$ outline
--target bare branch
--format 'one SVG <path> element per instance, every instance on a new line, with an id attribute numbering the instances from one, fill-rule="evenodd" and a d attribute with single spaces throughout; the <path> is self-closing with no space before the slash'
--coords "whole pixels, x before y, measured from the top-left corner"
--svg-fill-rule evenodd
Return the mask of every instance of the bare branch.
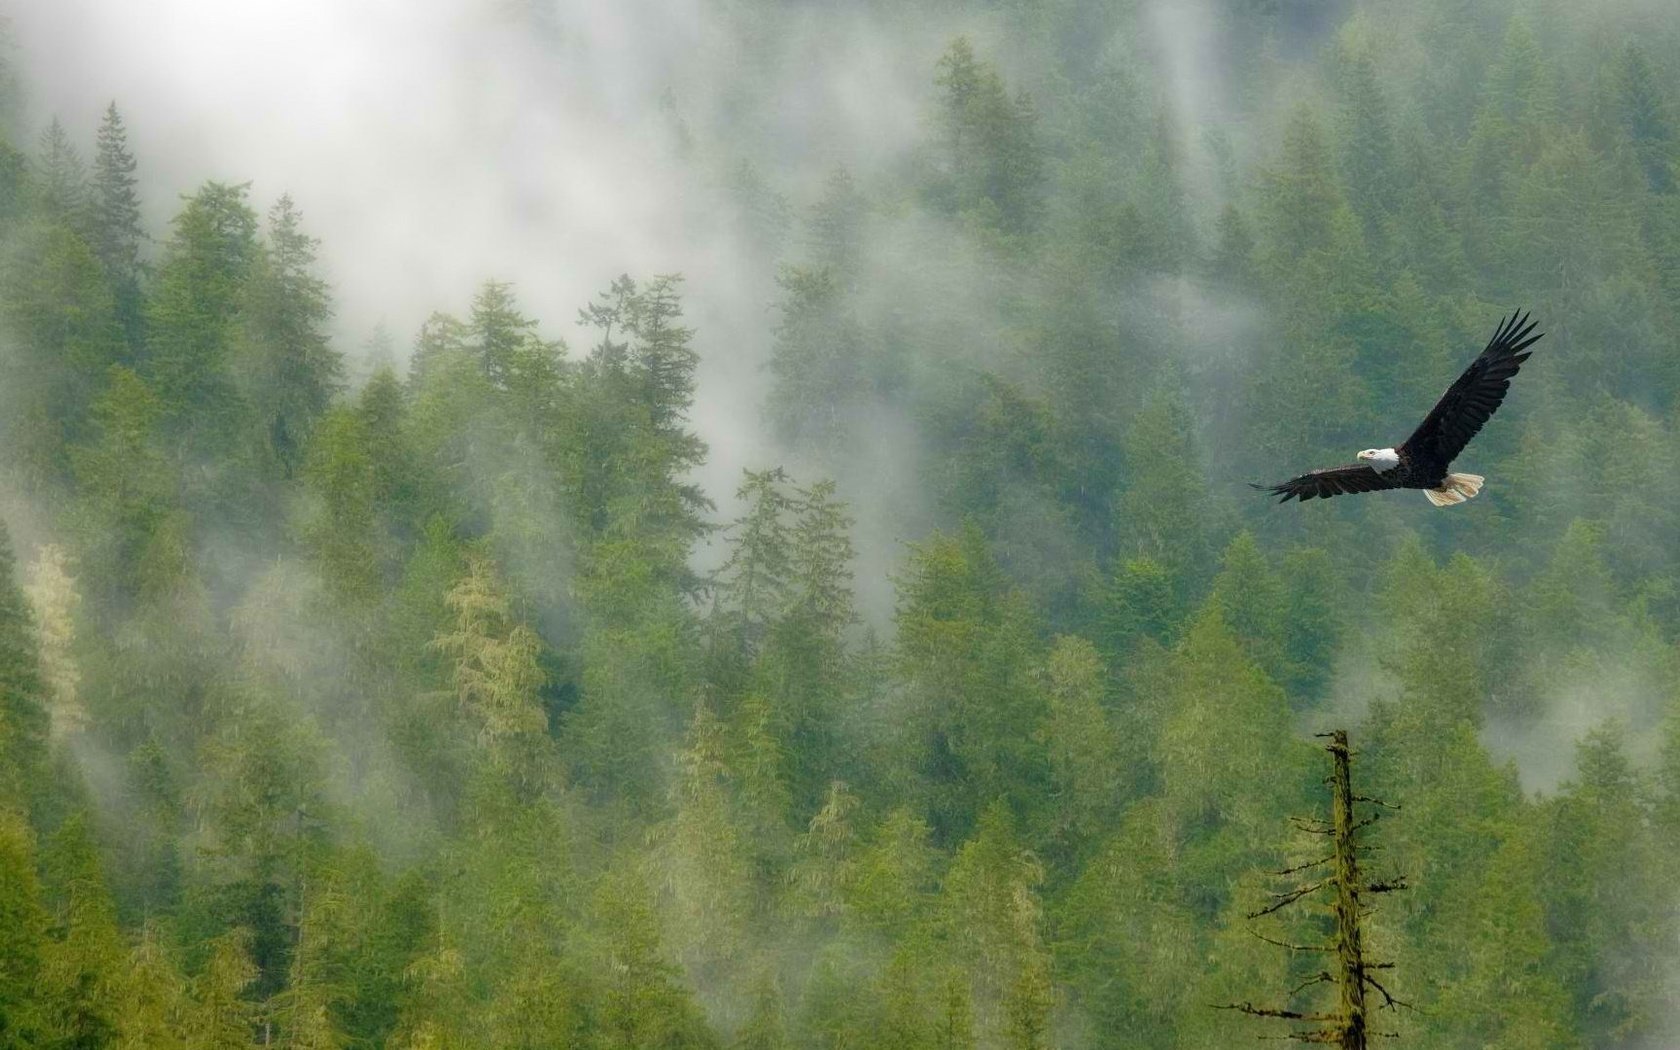
<path id="1" fill-rule="evenodd" d="M 1374 797 L 1362 795 L 1354 795 L 1354 801 L 1366 802 L 1397 811 L 1401 809 L 1401 805 L 1390 803 Z"/>
<path id="2" fill-rule="evenodd" d="M 1213 1005 L 1213 1009 L 1233 1010 L 1253 1016 L 1292 1020 L 1333 1021 L 1338 1019 L 1335 1015 L 1305 1013 L 1291 1010 L 1256 1006 L 1249 1001 L 1235 1004 Z"/>
<path id="3" fill-rule="evenodd" d="M 1310 862 L 1281 870 L 1268 873 L 1281 877 L 1298 873 L 1327 863 L 1334 860 L 1334 855 L 1329 855 Z"/>
<path id="4" fill-rule="evenodd" d="M 1311 818 L 1290 817 L 1289 819 L 1296 829 L 1305 833 L 1328 836 L 1334 833 L 1334 828 L 1324 822 Z"/>
<path id="5" fill-rule="evenodd" d="M 1308 987 L 1316 984 L 1334 982 L 1335 978 L 1329 971 L 1322 971 L 1300 984 L 1289 993 L 1289 997 L 1292 998 Z"/>
<path id="6" fill-rule="evenodd" d="M 1274 945 L 1295 951 L 1328 953 L 1334 951 L 1334 946 L 1316 946 L 1298 945 L 1270 938 L 1253 930 L 1249 930 L 1250 934 L 1261 940 Z"/>
<path id="7" fill-rule="evenodd" d="M 1406 890 L 1410 888 L 1405 881 L 1405 876 L 1402 875 L 1390 880 L 1384 880 L 1368 884 L 1364 888 L 1365 892 L 1376 894 Z"/>
<path id="8" fill-rule="evenodd" d="M 1246 917 L 1252 919 L 1260 917 L 1277 911 L 1294 903 L 1303 897 L 1325 886 L 1325 879 L 1318 882 L 1295 888 L 1283 893 L 1273 894 L 1273 903 L 1254 913 L 1249 913 Z"/>
<path id="9" fill-rule="evenodd" d="M 1384 1008 L 1391 1009 L 1397 1006 L 1413 1009 L 1412 1004 L 1398 999 L 1391 995 L 1384 986 L 1368 974 L 1362 974 L 1362 979 L 1376 989 L 1385 999 Z"/>

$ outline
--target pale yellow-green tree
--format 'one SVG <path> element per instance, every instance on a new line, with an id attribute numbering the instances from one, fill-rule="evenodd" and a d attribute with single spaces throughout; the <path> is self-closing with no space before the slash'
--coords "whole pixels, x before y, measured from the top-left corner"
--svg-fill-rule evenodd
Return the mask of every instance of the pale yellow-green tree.
<path id="1" fill-rule="evenodd" d="M 453 626 L 430 643 L 452 660 L 451 676 L 458 704 L 475 729 L 477 744 L 483 748 L 493 766 L 528 787 L 536 787 L 543 774 L 542 762 L 548 722 L 538 694 L 548 678 L 539 662 L 543 644 L 537 634 L 515 616 L 512 603 L 492 563 L 482 556 L 470 556 L 466 572 L 448 593 L 447 604 L 454 614 Z"/>
<path id="2" fill-rule="evenodd" d="M 75 656 L 76 615 L 81 599 L 74 580 L 68 573 L 68 553 L 58 544 L 43 544 L 31 568 L 25 590 L 34 609 L 40 652 L 40 667 L 54 739 L 64 739 L 86 728 L 89 716 L 79 694 L 81 675 Z"/>

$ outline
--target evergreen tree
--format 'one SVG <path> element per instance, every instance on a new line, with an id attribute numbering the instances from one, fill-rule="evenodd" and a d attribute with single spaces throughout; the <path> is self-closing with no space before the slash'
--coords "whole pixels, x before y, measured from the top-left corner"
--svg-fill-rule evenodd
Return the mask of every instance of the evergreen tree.
<path id="1" fill-rule="evenodd" d="M 0 810 L 0 1046 L 10 1050 L 20 1050 L 41 1045 L 44 1004 L 40 1001 L 41 954 L 48 922 L 40 898 L 40 889 L 35 867 L 34 834 L 13 800 L 8 799 Z"/>
<path id="2" fill-rule="evenodd" d="M 144 339 L 140 247 L 148 238 L 143 228 L 136 172 L 137 162 L 128 147 L 126 127 L 114 101 L 108 105 L 98 131 L 92 188 L 93 192 L 92 244 L 115 296 L 117 316 L 129 343 L 130 355 L 140 351 Z"/>
<path id="3" fill-rule="evenodd" d="M 63 739 L 86 728 L 89 717 L 79 694 L 81 679 L 75 653 L 76 611 L 82 601 L 74 580 L 66 573 L 66 552 L 58 545 L 42 545 L 30 572 L 26 589 L 38 627 L 41 677 L 45 690 L 52 737 Z"/>
<path id="4" fill-rule="evenodd" d="M 0 425 L 0 439 L 14 450 L 21 479 L 39 486 L 63 479 L 67 445 L 86 436 L 89 408 L 109 366 L 121 358 L 123 351 L 116 304 L 88 245 L 77 232 L 61 224 L 49 224 L 27 231 L 0 268 L 4 294 L 0 315 L 20 345 L 11 353 L 12 365 L 3 393 L 7 417 Z"/>
<path id="5" fill-rule="evenodd" d="M 716 578 L 716 618 L 737 653 L 750 660 L 762 644 L 770 623 L 779 617 L 787 605 L 793 541 L 789 534 L 793 498 L 783 489 L 789 480 L 780 468 L 756 472 L 747 469 L 735 496 L 743 505 L 743 513 L 725 530 L 731 534 L 731 550 Z"/>
<path id="6" fill-rule="evenodd" d="M 270 451 L 288 476 L 302 462 L 304 445 L 316 420 L 325 412 L 340 384 L 343 368 L 341 355 L 331 347 L 325 329 L 333 314 L 327 284 L 313 272 L 318 241 L 301 230 L 301 218 L 290 196 L 284 194 L 269 212 L 265 244 L 252 260 L 248 289 L 240 309 L 248 345 L 244 351 L 243 386 L 258 420 L 265 428 Z"/>
<path id="7" fill-rule="evenodd" d="M 190 998 L 185 1027 L 185 1047 L 189 1050 L 244 1050 L 254 1045 L 256 1009 L 243 995 L 258 973 L 248 954 L 249 932 L 239 927 L 216 938 L 212 943 L 202 971 L 190 982 Z"/>
<path id="8" fill-rule="evenodd" d="M 50 220 L 66 226 L 79 233 L 86 229 L 89 217 L 89 188 L 86 167 L 62 125 L 55 116 L 41 135 L 37 165 L 37 183 L 41 209 Z"/>
<path id="9" fill-rule="evenodd" d="M 72 451 L 72 465 L 83 496 L 80 526 L 91 580 L 101 600 L 119 608 L 139 597 L 155 597 L 166 592 L 186 573 L 186 555 L 183 516 L 177 507 L 175 487 L 167 461 L 159 446 L 158 425 L 165 409 L 143 378 L 121 365 L 110 370 L 107 388 L 92 406 L 93 435 L 90 443 Z"/>
<path id="10" fill-rule="evenodd" d="M 1650 189 L 1657 193 L 1668 193 L 1674 189 L 1676 156 L 1673 117 L 1655 82 L 1656 76 L 1643 49 L 1631 41 L 1621 54 L 1618 72 L 1621 120 Z"/>
<path id="11" fill-rule="evenodd" d="M 1033 732 L 1043 721 L 1046 701 L 1029 677 L 1038 653 L 1033 621 L 1021 595 L 1009 587 L 977 530 L 971 526 L 954 536 L 937 535 L 914 550 L 901 585 L 897 614 L 899 670 L 906 689 L 905 739 L 937 833 L 947 841 L 963 835 L 990 800 L 1002 798 L 1025 810 L 1038 795 L 1048 769 L 1048 759 Z"/>
<path id="12" fill-rule="evenodd" d="M 0 523 L 0 750 L 0 805 L 24 809 L 43 791 L 47 764 L 47 737 L 49 725 L 46 685 L 41 676 L 34 620 L 27 600 L 16 580 L 16 564 L 9 534 Z"/>
<path id="13" fill-rule="evenodd" d="M 360 415 L 346 407 L 329 410 L 311 437 L 304 467 L 304 481 L 318 501 L 318 510 L 304 525 L 304 536 L 319 560 L 327 587 L 339 598 L 352 603 L 373 601 L 378 595 L 381 579 L 382 553 L 376 518 L 377 481 L 370 451 L 370 434 Z"/>
<path id="14" fill-rule="evenodd" d="M 116 1011 L 120 1028 L 112 1046 L 120 1050 L 184 1050 L 185 1043 L 181 1029 L 186 993 L 186 985 L 155 924 L 148 923 L 129 955 Z"/>
<path id="15" fill-rule="evenodd" d="M 246 202 L 246 187 L 210 182 L 190 197 L 173 222 L 173 232 L 165 246 L 147 316 L 148 347 L 145 378 L 157 398 L 161 426 L 173 462 L 215 461 L 217 449 L 242 448 L 251 409 L 235 383 L 233 371 L 241 318 L 252 273 L 258 265 L 257 217 Z"/>
<path id="16" fill-rule="evenodd" d="M 455 616 L 454 629 L 438 636 L 431 644 L 454 659 L 453 680 L 459 707 L 477 727 L 477 739 L 495 768 L 529 790 L 540 786 L 542 743 L 546 738 L 547 720 L 537 695 L 546 677 L 539 660 L 542 643 L 534 631 L 514 618 L 512 606 L 491 564 L 482 558 L 469 558 L 466 573 L 449 592 L 447 601 Z"/>
<path id="17" fill-rule="evenodd" d="M 79 814 L 64 823 L 44 850 L 43 860 L 50 896 L 54 898 L 53 937 L 42 952 L 41 985 L 50 1013 L 47 1023 L 52 1045 L 77 1048 L 104 1047 L 115 1040 L 120 1029 L 119 1005 L 127 955 L 118 930 L 115 913 L 102 873 L 86 814 Z"/>

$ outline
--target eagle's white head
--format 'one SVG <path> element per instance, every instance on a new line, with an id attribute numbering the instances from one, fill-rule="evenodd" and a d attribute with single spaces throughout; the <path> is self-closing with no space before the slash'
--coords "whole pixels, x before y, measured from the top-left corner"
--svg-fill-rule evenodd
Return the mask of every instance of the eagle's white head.
<path id="1" fill-rule="evenodd" d="M 1369 449 L 1360 451 L 1356 458 L 1369 464 L 1372 468 L 1378 471 L 1386 471 L 1399 465 L 1399 458 L 1395 449 L 1391 448 Z"/>

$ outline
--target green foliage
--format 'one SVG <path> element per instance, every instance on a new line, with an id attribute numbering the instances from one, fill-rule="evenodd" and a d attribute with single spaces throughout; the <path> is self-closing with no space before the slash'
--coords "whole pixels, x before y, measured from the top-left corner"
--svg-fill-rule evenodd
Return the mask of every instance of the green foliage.
<path id="1" fill-rule="evenodd" d="M 40 899 L 40 888 L 35 868 L 35 839 L 25 817 L 10 805 L 0 812 L 0 1045 L 12 1050 L 38 1045 L 44 1005 L 39 1000 L 39 981 L 48 920 Z"/>
<path id="2" fill-rule="evenodd" d="M 246 187 L 211 182 L 190 197 L 174 222 L 174 233 L 166 243 L 149 304 L 147 378 L 157 395 L 166 432 L 185 445 L 177 456 L 210 454 L 215 447 L 227 447 L 245 411 L 233 382 L 232 363 L 247 283 L 260 257 L 257 217 L 246 201 Z"/>
<path id="3" fill-rule="evenodd" d="M 270 451 L 288 474 L 297 466 L 312 426 L 327 408 L 338 385 L 342 366 L 340 355 L 331 347 L 325 330 L 333 312 L 327 284 L 312 272 L 317 241 L 302 231 L 300 217 L 289 195 L 281 197 L 269 213 L 266 242 L 255 258 L 241 311 L 245 342 L 241 350 L 242 387 L 260 424 L 266 427 Z"/>
<path id="4" fill-rule="evenodd" d="M 1251 938 L 1247 921 L 1286 824 L 1317 792 L 1307 732 L 1352 723 L 1372 793 L 1402 804 L 1375 863 L 1414 887 L 1369 919 L 1413 1013 L 1394 1018 L 1404 1042 L 1447 1047 L 1628 1048 L 1663 1044 L 1678 900 L 1668 869 L 1680 842 L 1680 343 L 1677 27 L 1648 4 L 1234 4 L 952 3 L 831 13 L 814 4 L 703 5 L 701 38 L 725 61 L 669 99 L 684 201 L 707 219 L 653 232 L 722 246 L 691 276 L 618 277 L 582 309 L 576 356 L 503 280 L 418 326 L 403 376 L 388 334 L 346 368 L 319 244 L 280 188 L 264 223 L 245 184 L 204 183 L 159 231 L 115 103 L 88 144 L 63 124 L 21 133 L 13 69 L 0 53 L 0 578 L 0 1047 L 219 1047 L 939 1050 L 1231 1046 L 1249 1034 L 1209 1007 L 1300 984 L 1312 964 Z M 1273 509 L 1241 488 L 1400 441 L 1510 306 L 1532 306 L 1548 336 L 1463 463 L 1489 480 L 1472 505 L 1441 512 L 1396 493 Z M 820 89 L 789 112 L 833 117 L 793 144 L 768 90 L 807 65 Z M 728 411 L 758 393 L 727 366 L 767 352 L 761 444 Z M 738 507 L 717 515 L 706 438 L 728 437 Z"/>
<path id="5" fill-rule="evenodd" d="M 41 790 L 41 779 L 46 772 L 48 719 L 46 684 L 41 677 L 34 617 L 17 577 L 17 567 L 9 533 L 0 524 L 0 757 L 0 804 L 9 809 L 25 809 Z"/>

